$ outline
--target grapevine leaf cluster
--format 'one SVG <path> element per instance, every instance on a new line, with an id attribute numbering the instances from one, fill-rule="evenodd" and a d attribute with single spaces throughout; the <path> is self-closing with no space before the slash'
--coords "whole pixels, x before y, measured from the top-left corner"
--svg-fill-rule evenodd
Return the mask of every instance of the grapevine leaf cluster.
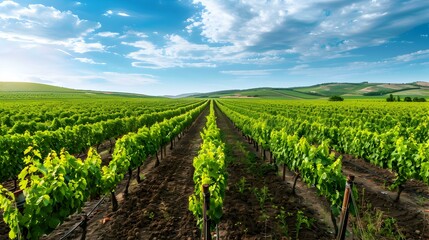
<path id="1" fill-rule="evenodd" d="M 53 150 L 44 158 L 42 152 L 36 147 L 30 146 L 24 152 L 23 167 L 18 176 L 19 186 L 25 196 L 25 203 L 22 211 L 17 210 L 14 194 L 0 185 L 0 208 L 3 212 L 4 221 L 10 226 L 9 238 L 14 239 L 20 236 L 25 239 L 38 239 L 44 234 L 50 233 L 70 215 L 76 212 L 80 212 L 85 202 L 94 197 L 114 191 L 119 182 L 123 179 L 127 171 L 143 164 L 147 156 L 155 154 L 162 144 L 166 143 L 181 132 L 190 125 L 207 105 L 207 102 L 203 102 L 192 109 L 182 114 L 178 111 L 175 116 L 170 116 L 171 112 L 165 113 L 164 120 L 149 127 L 143 126 L 136 132 L 131 132 L 125 135 L 117 141 L 112 159 L 108 165 L 101 167 L 101 159 L 95 148 L 90 148 L 85 161 L 73 156 L 63 149 L 59 152 Z"/>
<path id="2" fill-rule="evenodd" d="M 210 113 L 207 117 L 207 122 L 205 127 L 201 133 L 202 141 L 203 141 L 198 156 L 194 158 L 193 165 L 195 169 L 193 178 L 195 185 L 194 193 L 189 198 L 189 210 L 193 213 L 197 220 L 197 225 L 202 229 L 204 198 L 202 185 L 209 184 L 210 200 L 210 205 L 208 213 L 207 213 L 212 225 L 211 229 L 219 222 L 221 218 L 227 178 L 227 173 L 225 163 L 225 146 L 221 139 L 220 130 L 217 126 L 213 102 L 212 100 L 210 108 Z"/>

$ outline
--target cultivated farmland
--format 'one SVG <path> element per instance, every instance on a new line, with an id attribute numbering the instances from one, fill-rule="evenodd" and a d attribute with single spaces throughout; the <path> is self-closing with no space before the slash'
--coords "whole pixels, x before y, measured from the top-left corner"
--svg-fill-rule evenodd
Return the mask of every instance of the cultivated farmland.
<path id="1" fill-rule="evenodd" d="M 59 239 L 68 234 L 67 239 L 79 239 L 83 233 L 89 239 L 199 239 L 204 225 L 204 184 L 210 194 L 208 214 L 210 235 L 226 239 L 332 239 L 338 230 L 347 176 L 355 175 L 347 237 L 360 239 L 427 239 L 429 235 L 429 193 L 428 116 L 429 105 L 425 103 L 390 103 L 378 101 L 352 100 L 333 102 L 318 99 L 308 100 L 214 99 L 191 98 L 175 100 L 160 98 L 145 98 L 117 96 L 86 97 L 83 93 L 76 93 L 80 98 L 54 100 L 36 99 L 31 99 L 3 101 L 0 106 L 0 169 L 0 205 L 1 209 L 0 238 Z"/>

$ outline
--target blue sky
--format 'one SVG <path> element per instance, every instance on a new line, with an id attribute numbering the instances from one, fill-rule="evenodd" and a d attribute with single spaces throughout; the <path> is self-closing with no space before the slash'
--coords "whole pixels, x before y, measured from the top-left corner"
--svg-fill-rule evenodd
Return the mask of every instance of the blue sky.
<path id="1" fill-rule="evenodd" d="M 73 88 L 142 93 L 152 95 L 162 95 L 268 86 L 275 87 L 289 87 L 309 85 L 325 82 L 398 82 L 429 81 L 429 0 L 362 0 L 358 1 L 318 0 L 138 0 L 117 1 L 112 0 L 70 1 L 61 0 L 5 1 L 0 0 L 0 81 L 26 81 L 44 83 Z"/>

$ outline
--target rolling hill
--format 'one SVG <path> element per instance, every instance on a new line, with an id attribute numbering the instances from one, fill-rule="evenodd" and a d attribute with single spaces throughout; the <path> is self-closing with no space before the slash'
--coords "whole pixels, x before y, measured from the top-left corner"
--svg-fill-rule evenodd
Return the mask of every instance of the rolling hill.
<path id="1" fill-rule="evenodd" d="M 205 93 L 197 93 L 183 94 L 175 96 L 165 96 L 163 97 L 176 98 L 192 97 L 199 98 L 253 98 L 276 99 L 313 99 L 326 98 L 330 96 L 337 95 L 349 98 L 384 98 L 390 94 L 398 95 L 402 97 L 408 96 L 413 97 L 429 97 L 429 82 L 416 82 L 403 84 L 383 83 L 373 83 L 363 82 L 361 83 L 324 83 L 305 87 L 283 88 L 258 88 L 239 90 L 228 90 Z M 150 97 L 146 95 L 130 93 L 84 90 L 78 90 L 54 86 L 45 84 L 21 82 L 0 82 L 0 99 L 7 100 L 41 98 L 48 98 L 53 99 L 58 98 L 62 99 L 69 98 L 98 98 L 121 97 L 141 98 Z"/>
<path id="2" fill-rule="evenodd" d="M 0 82 L 0 92 L 64 92 L 78 92 L 78 90 L 60 87 L 44 84 L 37 83 L 21 82 Z"/>
<path id="3" fill-rule="evenodd" d="M 417 82 L 404 84 L 382 83 L 373 83 L 363 82 L 361 83 L 325 83 L 306 87 L 284 88 L 258 88 L 242 90 L 230 90 L 192 95 L 192 97 L 203 98 L 246 98 L 293 99 L 309 99 L 324 98 L 336 95 L 346 97 L 358 98 L 379 97 L 384 97 L 390 94 L 414 97 L 429 96 L 429 82 Z"/>
<path id="4" fill-rule="evenodd" d="M 80 98 L 98 98 L 121 97 L 143 98 L 152 97 L 145 95 L 141 94 L 129 93 L 115 92 L 101 91 L 83 90 L 79 90 L 55 86 L 45 84 L 24 82 L 0 82 L 0 99 L 7 100 L 21 99 L 44 98 L 55 99 L 57 98 L 62 99 L 73 98 L 71 99 Z"/>
<path id="5" fill-rule="evenodd" d="M 320 98 L 320 96 L 316 96 L 311 94 L 298 92 L 291 89 L 271 88 L 254 88 L 256 89 L 238 90 L 233 90 L 221 91 L 209 93 L 205 93 L 194 95 L 191 97 L 204 98 L 263 98 L 284 99 L 313 99 Z"/>

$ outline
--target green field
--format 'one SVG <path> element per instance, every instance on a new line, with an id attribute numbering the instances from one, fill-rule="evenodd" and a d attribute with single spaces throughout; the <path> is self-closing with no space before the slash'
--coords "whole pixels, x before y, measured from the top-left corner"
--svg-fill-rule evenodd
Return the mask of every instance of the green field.
<path id="1" fill-rule="evenodd" d="M 154 170 L 148 172 L 148 177 L 162 181 L 168 176 L 183 172 L 183 179 L 194 179 L 191 183 L 177 179 L 175 185 L 187 183 L 194 194 L 185 196 L 185 211 L 191 210 L 195 219 L 203 219 L 201 185 L 210 182 L 211 198 L 215 199 L 208 217 L 216 223 L 226 222 L 229 215 L 222 216 L 232 206 L 222 203 L 236 195 L 237 199 L 244 199 L 259 216 L 263 210 L 272 220 L 282 214 L 274 203 L 288 195 L 290 190 L 283 189 L 280 198 L 273 193 L 279 190 L 279 169 L 297 174 L 303 183 L 315 186 L 311 191 L 324 198 L 328 208 L 316 210 L 337 218 L 341 209 L 346 177 L 344 170 L 350 171 L 348 158 L 364 161 L 370 172 L 385 170 L 396 177 L 383 184 L 398 193 L 382 189 L 398 199 L 402 188 L 407 188 L 406 199 L 417 192 L 407 187 L 409 182 L 418 183 L 426 189 L 429 182 L 429 156 L 427 152 L 429 140 L 428 118 L 429 102 L 386 102 L 386 95 L 366 96 L 362 93 L 389 91 L 396 96 L 428 96 L 429 90 L 417 84 L 324 84 L 298 89 L 264 88 L 225 91 L 198 95 L 192 98 L 165 98 L 123 93 L 76 90 L 40 84 L 22 83 L 1 83 L 0 100 L 0 185 L 0 210 L 5 216 L 0 225 L 0 239 L 14 238 L 27 228 L 34 239 L 62 228 L 60 222 L 75 224 L 69 217 L 94 198 L 104 196 L 112 198 L 112 211 L 117 194 L 135 194 L 134 190 L 127 190 L 134 172 L 137 179 L 131 183 L 134 189 L 147 181 L 141 178 L 140 170 L 150 165 Z M 24 191 L 26 200 L 23 214 L 14 207 L 14 182 Z M 402 231 L 411 239 L 415 239 L 415 229 L 424 229 L 422 225 L 392 229 L 388 231 Z M 233 166 L 245 172 L 245 177 L 228 175 Z M 289 212 L 296 215 L 300 212 L 296 202 L 289 202 Z M 334 94 L 344 96 L 343 102 L 330 102 L 327 97 Z M 375 180 L 359 178 L 363 185 L 374 184 Z M 380 192 L 378 185 L 368 191 L 373 195 Z M 369 195 L 366 199 L 374 203 L 382 200 Z M 146 192 L 144 198 L 155 199 L 152 192 Z M 411 200 L 417 203 L 424 195 L 417 195 Z M 170 213 L 176 220 L 185 214 Z M 361 170 L 354 169 L 353 176 L 361 176 Z M 121 208 L 125 209 L 128 199 L 121 201 Z M 185 171 L 178 169 L 185 166 L 195 166 Z M 242 146 L 253 147 L 257 155 Z M 383 214 L 389 215 L 390 209 L 382 208 Z M 407 220 L 399 217 L 392 220 L 399 222 Z M 176 204 L 176 195 L 168 200 Z M 138 210 L 146 220 L 145 210 Z M 278 231 L 275 236 L 280 237 L 285 231 Z M 244 186 L 261 184 L 251 189 Z M 152 218 L 163 216 L 157 212 Z M 10 232 L 5 231 L 5 224 L 10 228 Z M 25 219 L 38 219 L 27 223 Z M 332 239 L 328 238 L 312 237 L 312 239 Z M 314 222 L 315 226 L 320 227 L 320 222 Z M 178 143 L 182 137 L 187 140 Z M 422 202 L 422 208 L 429 205 Z M 156 161 L 151 165 L 146 161 Z M 171 149 L 167 155 L 167 146 Z M 73 196 L 81 196 L 78 200 Z M 383 205 L 390 206 L 386 201 Z"/>
<path id="2" fill-rule="evenodd" d="M 0 82 L 0 100 L 21 100 L 44 99 L 83 99 L 102 98 L 100 99 L 123 97 L 140 98 L 144 98 L 151 97 L 144 95 L 140 94 L 126 93 L 103 91 L 79 90 L 54 86 L 45 84 L 34 83 L 14 82 Z"/>
<path id="3" fill-rule="evenodd" d="M 357 99 L 361 98 L 374 99 L 385 99 L 389 94 L 398 95 L 402 97 L 408 96 L 413 97 L 417 96 L 422 97 L 429 96 L 429 89 L 428 84 L 424 82 L 420 82 L 405 84 L 375 83 L 328 83 L 305 87 L 285 88 L 258 88 L 242 90 L 228 90 L 192 95 L 192 97 L 203 98 L 248 98 L 271 99 L 289 99 L 293 100 L 304 99 L 324 99 L 331 96 L 337 95 L 346 98 Z"/>

